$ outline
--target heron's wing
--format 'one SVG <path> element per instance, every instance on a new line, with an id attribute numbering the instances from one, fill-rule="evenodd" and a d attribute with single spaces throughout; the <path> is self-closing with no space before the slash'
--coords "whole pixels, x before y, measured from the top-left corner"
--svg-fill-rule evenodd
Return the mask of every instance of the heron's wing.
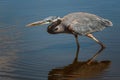
<path id="1" fill-rule="evenodd" d="M 100 19 L 99 18 L 97 19 L 83 18 L 85 19 L 77 19 L 72 21 L 70 25 L 71 29 L 76 33 L 80 34 L 81 35 L 86 35 L 86 34 L 94 32 L 103 30 L 105 27 L 109 26 L 110 24 L 108 26 L 109 21 L 109 20 L 104 19 L 104 22 L 102 19 L 104 18 Z"/>

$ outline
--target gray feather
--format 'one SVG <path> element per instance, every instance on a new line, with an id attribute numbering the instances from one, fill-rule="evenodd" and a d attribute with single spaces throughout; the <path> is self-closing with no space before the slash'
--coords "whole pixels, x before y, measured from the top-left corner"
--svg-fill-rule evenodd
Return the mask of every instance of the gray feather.
<path id="1" fill-rule="evenodd" d="M 65 26 L 70 26 L 73 30 L 73 32 L 74 30 L 76 34 L 77 33 L 81 35 L 85 35 L 89 33 L 94 33 L 92 32 L 100 31 L 109 26 L 112 26 L 112 22 L 106 19 L 100 17 L 93 14 L 86 13 L 80 12 L 76 13 L 72 13 L 65 16 L 63 18 L 62 24 L 67 25 Z"/>
<path id="2" fill-rule="evenodd" d="M 113 26 L 112 22 L 106 19 L 102 19 L 103 24 L 107 26 Z"/>

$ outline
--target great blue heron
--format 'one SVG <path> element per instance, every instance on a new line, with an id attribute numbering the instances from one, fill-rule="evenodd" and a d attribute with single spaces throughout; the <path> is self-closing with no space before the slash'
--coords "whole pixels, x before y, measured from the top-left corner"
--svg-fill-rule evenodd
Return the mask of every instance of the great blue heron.
<path id="1" fill-rule="evenodd" d="M 93 32 L 101 31 L 105 28 L 109 26 L 112 26 L 113 25 L 112 22 L 107 19 L 105 19 L 101 17 L 97 16 L 93 14 L 82 12 L 74 12 L 76 13 L 71 13 L 67 15 L 62 18 L 61 18 L 57 16 L 51 16 L 47 18 L 46 18 L 43 20 L 31 23 L 26 26 L 33 26 L 47 24 L 52 23 L 48 26 L 47 31 L 48 33 L 53 34 L 62 33 L 66 33 L 73 34 L 75 36 L 77 47 L 79 47 L 78 36 L 79 35 L 83 35 L 88 37 L 92 39 L 98 43 L 100 46 L 101 44 L 101 48 L 105 48 L 105 45 L 92 35 Z"/>

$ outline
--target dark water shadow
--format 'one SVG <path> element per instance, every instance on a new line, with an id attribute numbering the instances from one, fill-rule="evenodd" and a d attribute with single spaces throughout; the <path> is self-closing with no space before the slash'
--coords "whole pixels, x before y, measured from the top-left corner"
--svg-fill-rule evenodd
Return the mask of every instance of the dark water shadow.
<path id="1" fill-rule="evenodd" d="M 109 60 L 97 61 L 93 60 L 104 50 L 102 49 L 101 49 L 94 55 L 89 59 L 85 61 L 78 61 L 79 48 L 77 48 L 76 55 L 76 56 L 72 63 L 66 66 L 60 68 L 56 68 L 51 70 L 48 75 L 48 80 L 74 80 L 84 78 L 93 78 L 97 76 L 98 75 L 103 74 L 104 71 L 109 68 L 111 61 Z"/>

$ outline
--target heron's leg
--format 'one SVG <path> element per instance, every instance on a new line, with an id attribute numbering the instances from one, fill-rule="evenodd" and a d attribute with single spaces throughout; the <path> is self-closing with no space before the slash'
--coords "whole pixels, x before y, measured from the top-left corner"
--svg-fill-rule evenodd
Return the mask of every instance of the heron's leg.
<path id="1" fill-rule="evenodd" d="M 77 62 L 78 60 L 79 49 L 81 48 L 77 47 L 75 59 L 74 59 L 73 63 Z"/>
<path id="2" fill-rule="evenodd" d="M 89 64 L 101 53 L 104 49 L 105 48 L 101 48 L 97 53 L 90 58 L 87 62 L 87 64 Z"/>
<path id="3" fill-rule="evenodd" d="M 76 40 L 77 48 L 78 49 L 80 47 L 78 39 L 78 35 L 74 35 Z"/>
<path id="4" fill-rule="evenodd" d="M 97 39 L 91 34 L 87 34 L 86 36 L 92 39 L 98 43 L 100 45 L 101 45 L 102 48 L 105 48 L 105 45 Z"/>

